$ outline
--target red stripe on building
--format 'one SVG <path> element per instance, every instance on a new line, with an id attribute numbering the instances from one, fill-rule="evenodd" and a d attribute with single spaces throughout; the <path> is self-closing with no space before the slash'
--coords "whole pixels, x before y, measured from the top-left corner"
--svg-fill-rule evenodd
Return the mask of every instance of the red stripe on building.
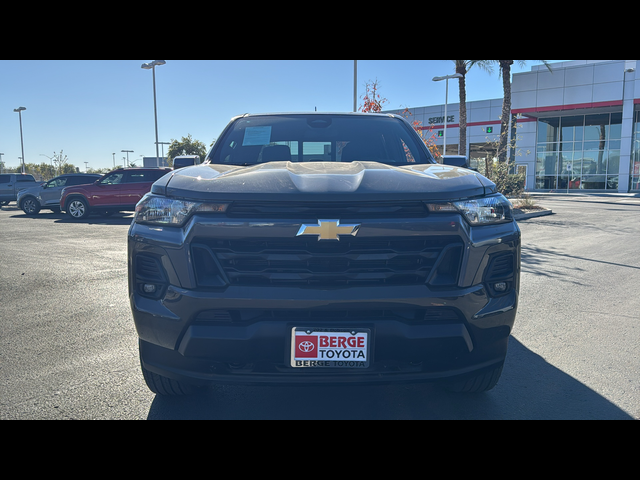
<path id="1" fill-rule="evenodd" d="M 512 113 L 516 114 L 537 113 L 582 109 L 605 107 L 622 106 L 623 104 L 622 100 L 617 101 L 595 102 L 577 104 L 553 106 L 538 107 L 519 109 L 513 109 Z"/>
<path id="2" fill-rule="evenodd" d="M 500 126 L 501 124 L 500 120 L 496 120 L 492 121 L 474 122 L 467 123 L 467 127 L 476 126 L 486 126 L 493 125 Z M 433 125 L 418 127 L 418 130 L 427 130 L 431 128 L 436 129 L 444 129 L 444 124 L 440 125 Z M 525 123 L 530 122 L 538 120 L 534 118 L 521 118 L 517 119 L 518 123 Z M 456 128 L 460 126 L 459 123 L 447 124 L 447 128 Z"/>

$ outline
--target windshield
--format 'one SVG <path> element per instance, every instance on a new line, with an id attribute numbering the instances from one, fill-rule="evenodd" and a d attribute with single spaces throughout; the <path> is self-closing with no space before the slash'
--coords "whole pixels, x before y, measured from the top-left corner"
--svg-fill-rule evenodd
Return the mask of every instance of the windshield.
<path id="1" fill-rule="evenodd" d="M 250 165 L 272 161 L 311 162 L 337 162 L 372 161 L 394 165 L 435 163 L 417 134 L 402 120 L 386 116 L 311 114 L 250 116 L 237 119 L 217 142 L 210 154 L 211 164 Z"/>

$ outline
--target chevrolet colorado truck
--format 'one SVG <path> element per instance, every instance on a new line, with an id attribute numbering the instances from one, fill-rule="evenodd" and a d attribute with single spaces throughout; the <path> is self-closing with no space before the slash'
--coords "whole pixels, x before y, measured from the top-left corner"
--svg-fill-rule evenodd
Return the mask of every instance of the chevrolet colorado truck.
<path id="1" fill-rule="evenodd" d="M 495 184 L 475 171 L 437 163 L 415 131 L 402 117 L 388 114 L 284 114 L 246 115 L 233 118 L 210 150 L 203 164 L 176 170 L 157 181 L 139 203 L 128 233 L 128 288 L 133 317 L 138 335 L 142 374 L 150 390 L 162 396 L 194 393 L 211 384 L 290 384 L 331 385 L 431 381 L 457 392 L 481 392 L 494 388 L 501 374 L 518 303 L 521 235 L 508 200 L 496 191 Z"/>

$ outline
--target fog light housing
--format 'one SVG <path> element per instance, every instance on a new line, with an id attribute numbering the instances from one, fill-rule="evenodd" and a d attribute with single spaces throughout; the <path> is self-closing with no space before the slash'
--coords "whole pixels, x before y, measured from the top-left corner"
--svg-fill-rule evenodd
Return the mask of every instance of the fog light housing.
<path id="1" fill-rule="evenodd" d="M 501 293 L 506 291 L 508 286 L 506 282 L 498 282 L 494 284 L 493 283 L 493 288 L 496 292 Z"/>
<path id="2" fill-rule="evenodd" d="M 143 284 L 143 290 L 145 293 L 152 294 L 156 292 L 156 285 L 154 284 Z"/>

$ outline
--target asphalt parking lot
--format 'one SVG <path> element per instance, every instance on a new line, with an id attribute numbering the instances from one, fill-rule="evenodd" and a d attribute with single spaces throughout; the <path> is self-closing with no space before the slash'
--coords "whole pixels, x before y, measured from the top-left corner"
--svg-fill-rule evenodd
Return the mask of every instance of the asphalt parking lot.
<path id="1" fill-rule="evenodd" d="M 168 399 L 154 396 L 147 388 L 140 372 L 137 353 L 137 338 L 127 297 L 126 235 L 132 216 L 119 213 L 109 218 L 93 217 L 79 223 L 44 210 L 38 216 L 28 217 L 13 204 L 0 209 L 0 419 L 640 419 L 640 294 L 640 198 L 598 198 L 543 197 L 537 200 L 554 214 L 519 221 L 523 236 L 521 290 L 519 310 L 502 379 L 489 393 L 468 396 L 445 393 L 431 384 L 363 387 L 217 387 L 200 397 Z"/>

